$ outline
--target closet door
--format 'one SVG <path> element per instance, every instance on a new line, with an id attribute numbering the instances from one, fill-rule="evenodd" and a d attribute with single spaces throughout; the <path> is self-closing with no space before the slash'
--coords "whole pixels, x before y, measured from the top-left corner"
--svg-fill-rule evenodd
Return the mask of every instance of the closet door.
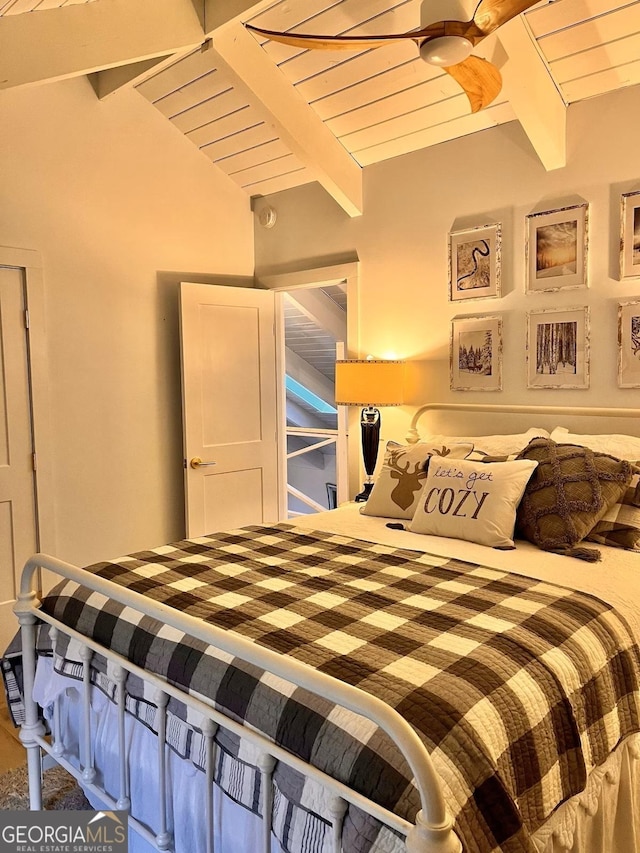
<path id="1" fill-rule="evenodd" d="M 265 290 L 183 283 L 181 287 L 181 327 L 185 482 L 187 535 L 193 537 L 246 525 L 278 521 L 278 457 L 276 344 L 274 294 Z"/>
<path id="2" fill-rule="evenodd" d="M 21 569 L 27 558 L 37 551 L 37 539 L 30 386 L 25 313 L 26 300 L 23 269 L 0 267 L 0 646 L 4 649 L 17 630 L 17 621 L 11 610 L 17 594 Z"/>

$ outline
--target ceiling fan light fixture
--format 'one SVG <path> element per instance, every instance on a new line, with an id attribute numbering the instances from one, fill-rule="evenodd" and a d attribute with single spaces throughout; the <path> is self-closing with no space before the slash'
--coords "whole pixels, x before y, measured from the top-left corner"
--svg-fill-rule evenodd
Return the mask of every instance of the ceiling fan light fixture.
<path id="1" fill-rule="evenodd" d="M 430 64 L 441 67 L 445 67 L 457 64 L 467 59 L 470 55 L 473 49 L 473 45 L 471 41 L 462 36 L 443 36 L 426 40 L 420 47 L 420 54 L 422 59 Z"/>

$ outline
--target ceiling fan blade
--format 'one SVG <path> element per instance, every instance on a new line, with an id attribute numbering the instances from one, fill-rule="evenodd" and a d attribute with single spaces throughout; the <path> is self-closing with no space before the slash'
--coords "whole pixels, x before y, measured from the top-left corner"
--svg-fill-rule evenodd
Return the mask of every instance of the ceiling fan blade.
<path id="1" fill-rule="evenodd" d="M 481 0 L 473 16 L 473 21 L 480 31 L 486 36 L 508 21 L 525 11 L 539 1 L 537 0 Z"/>
<path id="2" fill-rule="evenodd" d="M 259 28 L 249 24 L 245 24 L 245 28 L 259 36 L 291 46 L 307 49 L 350 50 L 381 47 L 391 41 L 406 40 L 413 40 L 418 44 L 426 38 L 433 38 L 444 34 L 444 21 L 421 29 L 404 33 L 366 36 L 352 36 L 346 35 L 340 36 L 288 33 Z"/>
<path id="3" fill-rule="evenodd" d="M 468 96 L 473 113 L 478 112 L 492 102 L 500 92 L 502 85 L 501 75 L 497 67 L 488 61 L 475 56 L 469 56 L 465 61 L 442 69 L 448 73 L 456 80 Z"/>

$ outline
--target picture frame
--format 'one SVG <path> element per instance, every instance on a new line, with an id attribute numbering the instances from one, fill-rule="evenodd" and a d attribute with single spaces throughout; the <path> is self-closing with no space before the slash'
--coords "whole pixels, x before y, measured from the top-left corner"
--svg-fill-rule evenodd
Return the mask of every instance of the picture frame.
<path id="1" fill-rule="evenodd" d="M 640 191 L 622 194 L 621 202 L 620 220 L 621 224 L 620 245 L 620 279 L 640 277 Z"/>
<path id="2" fill-rule="evenodd" d="M 452 319 L 450 342 L 450 389 L 460 391 L 502 391 L 502 336 L 503 322 L 501 314 L 494 316 L 458 317 Z"/>
<path id="3" fill-rule="evenodd" d="M 620 388 L 640 388 L 640 300 L 629 300 L 618 304 L 618 384 Z"/>
<path id="4" fill-rule="evenodd" d="M 563 289 L 587 287 L 588 249 L 588 203 L 578 204 L 542 212 L 529 214 L 526 218 L 526 292 L 551 292 Z"/>
<path id="5" fill-rule="evenodd" d="M 494 223 L 452 232 L 449 235 L 449 301 L 454 302 L 501 297 L 501 272 L 502 228 L 500 223 Z"/>
<path id="6" fill-rule="evenodd" d="M 585 389 L 589 387 L 590 350 L 589 308 L 585 306 L 560 309 L 544 309 L 528 312 L 526 345 L 527 363 L 527 384 L 529 388 L 558 389 Z"/>

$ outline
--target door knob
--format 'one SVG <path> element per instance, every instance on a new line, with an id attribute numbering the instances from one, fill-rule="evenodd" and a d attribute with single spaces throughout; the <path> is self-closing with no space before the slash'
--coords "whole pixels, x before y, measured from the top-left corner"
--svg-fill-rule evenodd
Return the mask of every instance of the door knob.
<path id="1" fill-rule="evenodd" d="M 214 461 L 203 462 L 201 458 L 196 456 L 190 460 L 190 466 L 194 469 L 201 467 L 214 466 L 218 463 Z"/>

